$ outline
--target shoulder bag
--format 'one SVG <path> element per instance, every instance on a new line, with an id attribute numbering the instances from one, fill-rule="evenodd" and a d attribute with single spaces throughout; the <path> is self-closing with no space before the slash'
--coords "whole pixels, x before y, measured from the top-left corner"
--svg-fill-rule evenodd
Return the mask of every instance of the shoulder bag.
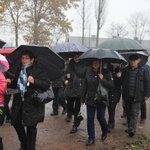
<path id="1" fill-rule="evenodd" d="M 49 88 L 49 89 L 43 92 L 43 91 L 34 90 L 32 97 L 32 98 L 34 101 L 35 102 L 38 104 L 41 103 L 45 104 L 51 101 L 55 98 L 54 93 L 52 88 Z"/>

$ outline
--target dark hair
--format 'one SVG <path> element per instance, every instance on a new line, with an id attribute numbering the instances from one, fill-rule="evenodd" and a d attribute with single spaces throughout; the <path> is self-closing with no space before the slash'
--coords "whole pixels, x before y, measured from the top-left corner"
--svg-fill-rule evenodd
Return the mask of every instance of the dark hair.
<path id="1" fill-rule="evenodd" d="M 31 59 L 35 58 L 35 56 L 31 51 L 27 50 L 26 50 L 22 52 L 21 56 L 24 55 L 28 55 L 30 58 Z"/>
<path id="2" fill-rule="evenodd" d="M 141 57 L 137 54 L 132 54 L 129 56 L 129 60 L 136 60 L 140 58 Z"/>

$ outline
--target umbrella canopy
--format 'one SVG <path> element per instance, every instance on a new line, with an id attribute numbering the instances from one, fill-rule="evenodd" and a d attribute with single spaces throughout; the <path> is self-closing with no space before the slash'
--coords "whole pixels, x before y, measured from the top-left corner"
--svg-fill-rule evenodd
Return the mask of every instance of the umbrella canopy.
<path id="1" fill-rule="evenodd" d="M 88 50 L 88 48 L 80 44 L 78 44 L 66 42 L 66 43 L 56 45 L 52 47 L 52 50 L 60 55 L 61 57 L 66 58 L 70 58 L 74 56 L 75 55 L 80 55 Z"/>
<path id="2" fill-rule="evenodd" d="M 0 54 L 7 55 L 13 52 L 16 48 L 4 48 L 6 49 L 0 48 Z"/>
<path id="3" fill-rule="evenodd" d="M 6 72 L 9 68 L 9 64 L 6 58 L 4 58 L 6 57 L 0 54 L 0 72 Z"/>
<path id="4" fill-rule="evenodd" d="M 6 42 L 0 39 L 0 48 L 2 48 L 6 43 Z"/>
<path id="5" fill-rule="evenodd" d="M 82 60 L 89 61 L 91 59 L 100 59 L 104 61 L 102 62 L 110 62 L 123 63 L 127 63 L 127 62 L 123 56 L 116 51 L 113 51 L 109 49 L 100 49 L 102 48 L 94 50 L 91 49 L 84 53 L 78 58 Z"/>
<path id="6" fill-rule="evenodd" d="M 124 38 L 116 37 L 118 38 L 113 38 L 105 41 L 101 43 L 98 47 L 100 48 L 104 48 L 112 50 L 115 50 L 119 52 L 132 51 L 141 51 L 145 50 L 142 45 L 134 40 L 128 38 Z"/>
<path id="7" fill-rule="evenodd" d="M 48 47 L 36 45 L 22 45 L 17 48 L 17 49 L 7 56 L 6 57 L 10 65 L 10 69 L 9 71 L 15 74 L 21 64 L 21 55 L 25 50 L 29 50 L 30 51 L 34 54 L 36 58 L 35 58 L 39 64 L 45 71 L 48 75 L 50 79 L 50 80 L 54 80 L 62 76 L 62 72 L 64 68 L 64 61 L 60 56 L 55 53 L 50 49 Z"/>
<path id="8" fill-rule="evenodd" d="M 129 63 L 128 57 L 132 54 L 139 54 L 141 58 L 143 63 L 145 64 L 148 60 L 149 54 L 147 51 L 137 51 L 135 52 L 120 52 L 120 53 Z"/>

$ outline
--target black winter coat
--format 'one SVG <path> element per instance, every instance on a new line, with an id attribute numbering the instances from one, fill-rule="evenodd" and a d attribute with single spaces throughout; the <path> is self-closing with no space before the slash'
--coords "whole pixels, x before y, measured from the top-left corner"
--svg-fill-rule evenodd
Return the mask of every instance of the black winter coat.
<path id="1" fill-rule="evenodd" d="M 139 65 L 138 68 L 138 70 L 136 78 L 136 84 L 135 86 L 136 88 L 134 101 L 142 101 L 146 98 L 144 97 L 150 97 L 150 79 L 147 72 L 143 67 Z M 129 75 L 131 68 L 132 67 L 128 66 L 127 67 L 123 69 L 122 76 L 122 96 L 124 100 L 128 100 L 129 98 L 129 90 L 128 92 L 129 88 L 128 89 L 129 85 Z"/>
<path id="2" fill-rule="evenodd" d="M 76 63 L 73 61 L 72 60 L 68 66 L 66 73 L 67 74 L 68 72 L 71 76 L 70 79 L 65 78 L 68 80 L 68 84 L 65 89 L 64 94 L 66 98 L 66 96 L 70 97 L 74 97 L 81 98 L 81 89 L 82 83 L 86 74 L 87 68 L 84 64 L 80 63 L 81 62 Z"/>
<path id="3" fill-rule="evenodd" d="M 89 69 L 86 74 L 85 79 L 82 86 L 82 95 L 81 102 L 85 102 L 87 104 L 85 105 L 94 106 L 95 104 L 94 99 L 97 92 L 97 88 L 99 84 L 100 81 L 102 85 L 109 90 L 110 89 L 113 87 L 113 82 L 111 72 L 105 69 L 102 70 L 103 78 L 101 81 L 98 75 L 99 74 L 99 70 L 98 72 L 92 71 L 94 70 Z"/>
<path id="4" fill-rule="evenodd" d="M 109 90 L 109 102 L 110 102 L 114 103 L 112 102 L 118 103 L 120 99 L 121 95 L 121 83 L 122 79 L 121 81 L 122 78 L 121 77 L 117 77 L 117 73 L 120 72 L 120 67 L 117 67 L 113 69 L 113 66 L 110 65 L 108 69 L 109 69 L 112 74 L 112 77 L 114 81 L 114 85 L 112 89 Z"/>
<path id="5" fill-rule="evenodd" d="M 45 108 L 44 104 L 40 104 L 38 105 L 32 100 L 31 95 L 33 94 L 33 90 L 35 89 L 44 91 L 49 88 L 50 84 L 49 78 L 48 77 L 42 69 L 38 67 L 38 66 L 35 62 L 34 65 L 26 69 L 27 73 L 27 77 L 28 76 L 32 74 L 33 77 L 35 82 L 32 84 L 30 83 L 28 87 L 27 85 L 27 90 L 25 93 L 24 97 L 24 101 L 22 101 L 22 99 L 20 95 L 20 93 L 14 94 L 12 106 L 11 110 L 12 124 L 13 125 L 15 124 L 17 115 L 19 113 L 21 108 L 22 118 L 22 124 L 25 126 L 31 126 L 35 125 L 39 122 L 44 122 Z M 18 71 L 18 75 L 17 73 L 14 80 L 12 83 L 11 87 L 16 89 L 17 88 L 17 84 L 18 78 L 20 72 L 20 68 Z"/>
<path id="6" fill-rule="evenodd" d="M 52 87 L 57 88 L 65 86 L 63 84 L 64 79 L 63 81 L 63 77 L 57 79 L 53 81 L 52 82 Z"/>

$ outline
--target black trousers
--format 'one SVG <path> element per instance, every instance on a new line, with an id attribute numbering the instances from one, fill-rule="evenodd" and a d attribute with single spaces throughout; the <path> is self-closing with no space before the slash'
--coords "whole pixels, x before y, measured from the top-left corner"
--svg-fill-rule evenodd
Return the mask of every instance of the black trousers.
<path id="1" fill-rule="evenodd" d="M 34 126 L 25 126 L 27 127 L 22 126 L 21 121 L 22 123 L 22 120 L 21 109 L 16 119 L 16 121 L 14 125 L 14 127 L 17 133 L 19 140 L 21 144 L 21 147 L 25 149 L 23 150 L 35 150 L 36 141 L 37 131 L 36 125 Z"/>
<path id="2" fill-rule="evenodd" d="M 108 124 L 114 124 L 115 122 L 115 114 L 117 103 L 118 102 L 110 102 L 108 108 L 108 113 L 109 115 L 108 120 Z"/>
<path id="3" fill-rule="evenodd" d="M 80 111 L 81 105 L 80 98 L 74 97 L 67 97 L 67 115 L 70 116 L 74 115 L 74 120 L 75 122 Z"/>
<path id="4" fill-rule="evenodd" d="M 66 110 L 67 105 L 65 100 L 63 98 L 63 87 L 59 87 L 57 88 L 53 87 L 53 91 L 55 96 L 55 100 L 54 98 L 52 106 L 53 108 L 53 112 L 58 112 L 58 105 L 60 104 L 64 110 L 65 108 Z"/>
<path id="5" fill-rule="evenodd" d="M 146 104 L 146 102 L 142 102 L 141 105 L 141 119 L 146 119 L 147 117 Z"/>
<path id="6" fill-rule="evenodd" d="M 11 96 L 12 95 L 6 95 L 5 93 L 4 98 L 5 101 L 4 102 L 5 112 L 6 120 L 10 120 L 11 119 L 11 115 L 9 105 L 10 100 Z"/>

